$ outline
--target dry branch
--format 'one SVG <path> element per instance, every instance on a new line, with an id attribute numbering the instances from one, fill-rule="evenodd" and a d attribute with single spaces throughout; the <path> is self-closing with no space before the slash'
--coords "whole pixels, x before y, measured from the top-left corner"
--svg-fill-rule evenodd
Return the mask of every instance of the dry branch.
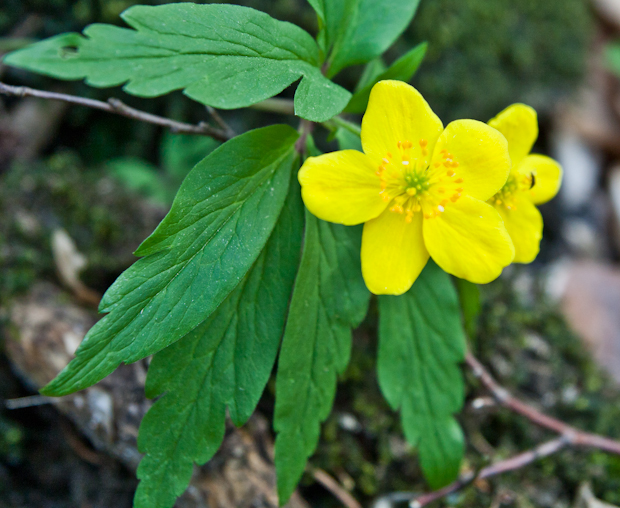
<path id="1" fill-rule="evenodd" d="M 222 141 L 226 141 L 235 135 L 229 128 L 225 130 L 216 128 L 204 122 L 193 124 L 177 121 L 132 108 L 116 98 L 110 98 L 106 102 L 67 94 L 45 91 L 22 86 L 12 86 L 0 82 L 0 94 L 18 97 L 33 97 L 64 102 L 79 105 L 112 113 L 167 128 L 176 133 L 209 136 Z M 214 119 L 219 123 L 221 119 L 218 114 Z"/>

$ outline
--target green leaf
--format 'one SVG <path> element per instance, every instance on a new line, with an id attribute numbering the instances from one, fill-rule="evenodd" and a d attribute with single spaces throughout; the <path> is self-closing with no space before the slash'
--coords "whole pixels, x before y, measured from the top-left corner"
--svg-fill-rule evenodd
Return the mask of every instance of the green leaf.
<path id="1" fill-rule="evenodd" d="M 142 421 L 138 441 L 140 451 L 146 453 L 137 472 L 141 481 L 136 492 L 134 508 L 166 508 L 172 506 L 176 498 L 183 493 L 191 478 L 194 462 L 202 465 L 210 459 L 221 444 L 225 430 L 226 407 L 235 425 L 243 425 L 254 411 L 272 370 L 282 335 L 289 301 L 301 252 L 303 224 L 303 210 L 298 185 L 294 183 L 273 233 L 261 254 L 248 274 L 211 316 L 181 340 L 155 355 L 150 365 L 146 386 L 148 397 L 163 395 L 152 407 Z"/>
<path id="2" fill-rule="evenodd" d="M 364 68 L 364 70 L 355 88 L 355 93 L 362 89 L 367 85 L 371 83 L 375 84 L 378 80 L 380 75 L 384 73 L 387 69 L 387 67 L 380 56 L 370 61 Z"/>
<path id="3" fill-rule="evenodd" d="M 296 281 L 279 359 L 276 383 L 276 403 L 274 425 L 277 435 L 275 447 L 275 462 L 278 480 L 279 503 L 284 504 L 293 492 L 304 470 L 307 459 L 314 451 L 318 443 L 321 424 L 330 413 L 335 394 L 337 375 L 343 372 L 349 362 L 351 346 L 351 328 L 359 325 L 365 316 L 369 300 L 369 294 L 361 277 L 360 255 L 361 241 L 361 227 L 348 227 L 320 221 L 306 211 L 306 226 L 303 255 Z"/>
<path id="4" fill-rule="evenodd" d="M 433 489 L 439 488 L 451 482 L 457 477 L 464 452 L 464 441 L 462 432 L 453 415 L 463 409 L 464 387 L 461 371 L 458 364 L 464 360 L 465 350 L 465 337 L 462 329 L 457 295 L 449 276 L 430 260 L 409 292 L 401 296 L 380 296 L 379 301 L 379 331 L 378 376 L 381 389 L 387 401 L 394 410 L 400 409 L 403 428 L 409 444 L 418 447 L 421 466 L 427 480 Z"/>
<path id="5" fill-rule="evenodd" d="M 315 11 L 317 15 L 319 28 L 319 32 L 317 35 L 316 40 L 321 52 L 321 59 L 323 59 L 328 49 L 328 45 L 326 25 L 325 12 L 325 0 L 308 0 L 312 7 Z"/>
<path id="6" fill-rule="evenodd" d="M 417 9 L 420 0 L 323 0 L 323 7 L 326 29 L 326 38 L 328 47 L 332 46 L 329 62 L 328 77 L 333 76 L 346 67 L 367 62 L 379 56 L 390 47 L 410 23 Z"/>
<path id="7" fill-rule="evenodd" d="M 310 35 L 295 25 L 273 19 L 269 15 L 253 9 L 234 5 L 179 3 L 157 6 L 134 6 L 124 12 L 121 17 L 133 30 L 102 24 L 89 25 L 84 31 L 84 36 L 74 33 L 59 35 L 10 54 L 3 59 L 5 63 L 62 79 L 84 79 L 92 86 L 107 87 L 125 84 L 124 91 L 142 97 L 154 97 L 179 89 L 192 99 L 221 109 L 231 109 L 245 107 L 275 95 L 302 78 L 294 100 L 296 114 L 311 121 L 324 121 L 339 113 L 347 104 L 351 94 L 324 77 L 320 70 L 319 49 Z"/>
<path id="8" fill-rule="evenodd" d="M 359 151 L 363 151 L 361 140 L 361 127 L 357 124 L 345 120 L 340 117 L 336 117 L 325 124 L 323 124 L 331 130 L 328 140 L 336 139 L 340 150 L 344 150 L 351 149 Z"/>
<path id="9" fill-rule="evenodd" d="M 325 0 L 308 0 L 308 1 L 315 11 L 319 20 L 321 24 L 325 24 L 325 3 L 324 5 Z"/>
<path id="10" fill-rule="evenodd" d="M 476 332 L 478 325 L 478 320 L 481 310 L 480 291 L 477 285 L 466 280 L 465 279 L 455 278 L 456 286 L 459 295 L 465 330 L 470 337 L 471 338 Z"/>
<path id="11" fill-rule="evenodd" d="M 607 68 L 618 76 L 620 73 L 620 44 L 616 43 L 609 43 L 604 49 L 604 61 Z"/>
<path id="12" fill-rule="evenodd" d="M 344 111 L 350 113 L 361 113 L 365 111 L 367 106 L 371 90 L 375 83 L 382 80 L 397 80 L 409 82 L 421 64 L 426 52 L 428 44 L 425 42 L 418 45 L 397 60 L 385 71 L 370 80 L 354 94 Z"/>
<path id="13" fill-rule="evenodd" d="M 349 149 L 363 151 L 360 135 L 344 127 L 339 126 L 335 133 L 335 137 L 338 143 L 340 150 L 345 150 Z"/>
<path id="14" fill-rule="evenodd" d="M 277 125 L 252 131 L 237 137 L 215 150 L 193 169 L 183 183 L 168 215 L 135 252 L 143 257 L 121 275 L 105 294 L 100 305 L 100 311 L 108 313 L 88 333 L 76 353 L 76 357 L 42 392 L 49 395 L 65 395 L 92 385 L 113 371 L 121 362 L 130 363 L 155 353 L 178 340 L 204 321 L 234 289 L 255 261 L 273 230 L 287 193 L 291 169 L 296 158 L 293 146 L 299 135 L 289 126 Z"/>

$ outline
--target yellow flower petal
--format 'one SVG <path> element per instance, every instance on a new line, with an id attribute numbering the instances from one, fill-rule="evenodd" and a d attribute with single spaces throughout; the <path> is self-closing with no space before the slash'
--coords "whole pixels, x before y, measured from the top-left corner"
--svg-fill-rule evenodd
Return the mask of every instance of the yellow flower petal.
<path id="1" fill-rule="evenodd" d="M 546 156 L 534 154 L 523 159 L 516 169 L 518 173 L 530 177 L 534 174 L 534 185 L 527 193 L 531 201 L 536 204 L 542 204 L 552 199 L 558 192 L 561 184 L 562 176 L 562 167 L 553 159 Z"/>
<path id="2" fill-rule="evenodd" d="M 362 272 L 367 287 L 374 294 L 400 295 L 408 291 L 428 261 L 429 255 L 424 245 L 422 230 L 422 218 L 420 213 L 415 214 L 412 222 L 407 223 L 404 215 L 387 210 L 377 218 L 366 223 L 363 230 L 361 254 Z"/>
<path id="3" fill-rule="evenodd" d="M 513 262 L 518 263 L 530 263 L 535 259 L 539 251 L 540 246 L 540 242 L 542 238 L 543 222 L 541 214 L 534 205 L 526 199 L 520 199 L 515 209 L 509 210 L 501 205 L 496 207 L 512 240 L 515 250 L 515 256 Z"/>
<path id="4" fill-rule="evenodd" d="M 309 211 L 319 218 L 326 221 L 348 225 L 360 224 L 376 217 L 388 206 L 380 197 L 380 180 L 376 173 L 377 169 L 368 157 L 362 153 L 354 150 L 344 150 L 308 158 L 299 171 L 298 178 L 302 188 L 302 198 Z"/>
<path id="5" fill-rule="evenodd" d="M 431 163 L 431 171 L 435 174 L 441 172 L 443 177 L 446 170 L 456 180 L 463 179 L 462 186 L 466 194 L 480 200 L 485 201 L 495 194 L 506 182 L 511 167 L 506 140 L 498 131 L 481 122 L 473 120 L 458 120 L 449 124 L 439 138 L 435 147 Z"/>
<path id="6" fill-rule="evenodd" d="M 488 122 L 490 126 L 500 131 L 506 138 L 508 142 L 508 147 L 513 166 L 516 166 L 525 157 L 529 154 L 538 136 L 537 112 L 532 108 L 524 104 L 513 104 L 501 112 L 495 117 Z"/>
<path id="7" fill-rule="evenodd" d="M 498 277 L 504 267 L 510 264 L 514 257 L 514 247 L 499 214 L 491 205 L 465 195 L 456 202 L 446 207 L 444 212 L 434 218 L 423 220 L 423 234 L 426 247 L 434 261 L 446 272 L 475 283 L 487 283 Z"/>
<path id="8" fill-rule="evenodd" d="M 398 150 L 398 142 L 404 143 L 408 142 L 412 143 L 412 149 L 409 156 L 411 160 L 420 159 L 427 160 L 443 128 L 442 122 L 432 110 L 426 101 L 416 89 L 406 83 L 399 81 L 386 80 L 378 82 L 372 89 L 366 113 L 363 118 L 361 137 L 364 152 L 378 163 L 390 153 L 396 155 Z"/>

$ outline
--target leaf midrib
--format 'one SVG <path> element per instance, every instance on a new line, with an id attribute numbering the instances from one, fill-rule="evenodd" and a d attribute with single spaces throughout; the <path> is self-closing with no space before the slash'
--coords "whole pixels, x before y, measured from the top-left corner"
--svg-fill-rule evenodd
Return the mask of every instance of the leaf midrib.
<path id="1" fill-rule="evenodd" d="M 242 203 L 230 215 L 213 233 L 203 247 L 199 249 L 184 263 L 179 263 L 183 265 L 170 279 L 165 285 L 152 296 L 148 298 L 148 303 L 134 313 L 130 320 L 107 342 L 102 351 L 103 357 L 100 363 L 102 363 L 111 357 L 115 360 L 118 355 L 123 356 L 123 353 L 133 345 L 132 341 L 121 349 L 109 351 L 112 344 L 119 336 L 123 335 L 126 331 L 142 313 L 146 309 L 152 304 L 159 294 L 166 290 L 172 282 L 191 262 L 210 242 L 219 232 L 237 213 L 244 203 Z M 287 150 L 283 155 L 274 161 L 274 168 L 262 182 L 256 186 L 254 192 L 249 195 L 246 201 L 273 175 L 274 175 L 279 168 L 280 164 L 289 154 L 290 150 Z M 214 313 L 238 285 L 234 286 L 224 297 L 220 303 L 213 311 Z M 79 377 L 69 384 L 71 389 L 80 384 L 80 379 Z M 189 330 L 185 335 L 195 330 L 203 321 L 202 321 Z M 119 311 L 118 307 L 110 309 L 108 315 Z M 139 290 L 140 284 L 127 295 Z M 131 308 L 139 307 L 140 303 L 136 302 Z M 158 302 L 159 307 L 163 302 Z M 62 383 L 61 387 L 66 384 Z"/>
<path id="2" fill-rule="evenodd" d="M 163 473 L 167 472 L 177 461 L 172 460 L 176 455 L 181 442 L 185 434 L 187 424 L 195 413 L 197 402 L 205 387 L 209 373 L 216 371 L 213 366 L 218 350 L 226 338 L 227 333 L 231 326 L 234 318 L 237 314 L 243 295 L 241 295 L 237 301 L 233 310 L 230 314 L 225 327 L 218 342 L 211 350 L 209 354 L 210 358 L 207 365 L 205 366 L 200 385 L 196 393 L 184 407 L 190 407 L 183 419 L 183 425 L 180 426 L 181 431 L 173 440 L 174 446 L 166 456 L 170 459 L 163 464 L 165 467 L 159 470 Z M 242 294 L 248 281 L 247 275 L 234 290 L 238 289 Z M 174 384 L 164 394 L 161 400 L 165 397 L 169 397 L 176 387 Z M 195 353 L 200 341 L 198 339 L 191 355 L 195 361 Z M 230 403 L 222 400 L 218 396 L 217 400 L 226 406 Z M 193 454 L 190 459 L 195 463 L 195 458 Z M 148 454 L 150 446 L 145 448 L 146 453 Z M 238 334 L 234 334 L 236 342 Z M 204 324 L 203 320 L 198 326 Z"/>
<path id="3" fill-rule="evenodd" d="M 144 31 L 126 28 L 134 35 L 145 37 L 156 37 L 160 35 L 182 39 L 184 38 L 196 41 L 208 42 L 216 44 L 223 43 L 236 47 L 242 48 L 256 54 L 257 55 L 239 55 L 228 52 L 198 51 L 200 50 L 186 51 L 169 46 L 155 45 L 147 41 L 141 41 L 139 46 L 151 49 L 168 51 L 175 54 L 171 55 L 154 55 L 124 56 L 112 55 L 106 58 L 93 59 L 83 55 L 79 52 L 74 58 L 78 61 L 97 62 L 108 59 L 116 61 L 125 59 L 156 58 L 166 58 L 186 56 L 227 56 L 241 58 L 256 58 L 267 59 L 275 61 L 285 61 L 302 62 L 311 65 L 314 64 L 292 50 L 274 45 L 272 42 L 255 37 L 271 47 L 270 51 L 285 51 L 294 56 L 287 58 L 277 58 L 267 53 L 261 53 L 256 49 L 241 42 L 228 40 L 221 38 L 210 38 L 206 36 L 194 36 L 187 34 L 180 34 L 162 33 L 144 30 Z M 83 38 L 82 43 L 84 48 L 92 45 L 97 44 L 96 37 L 85 34 L 75 34 Z M 132 45 L 126 43 L 116 44 L 122 47 L 132 47 Z"/>

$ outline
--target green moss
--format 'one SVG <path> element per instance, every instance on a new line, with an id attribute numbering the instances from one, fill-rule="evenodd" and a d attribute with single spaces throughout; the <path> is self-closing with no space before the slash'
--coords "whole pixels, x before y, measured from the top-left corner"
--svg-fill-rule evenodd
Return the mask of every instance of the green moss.
<path id="1" fill-rule="evenodd" d="M 29 288 L 35 279 L 44 278 L 55 280 L 56 276 L 50 242 L 52 232 L 57 228 L 64 228 L 75 242 L 77 247 L 88 258 L 88 266 L 83 277 L 84 282 L 102 291 L 125 268 L 134 261 L 132 253 L 142 239 L 150 233 L 165 211 L 150 207 L 101 172 L 84 168 L 78 158 L 72 152 L 61 152 L 41 163 L 17 164 L 0 176 L 0 303 L 11 296 Z"/>
<path id="2" fill-rule="evenodd" d="M 616 438 L 620 438 L 620 390 L 593 362 L 580 341 L 568 328 L 557 308 L 547 300 L 541 288 L 537 288 L 526 299 L 515 291 L 514 279 L 528 272 L 517 268 L 510 275 L 481 288 L 482 309 L 477 330 L 470 342 L 474 352 L 500 382 L 513 393 L 576 427 Z M 376 376 L 376 313 L 371 306 L 369 318 L 355 335 L 351 363 L 339 387 L 333 413 L 325 425 L 319 450 L 310 462 L 335 474 L 344 472 L 356 482 L 353 494 L 365 504 L 375 497 L 396 492 L 423 492 L 427 489 L 418 466 L 416 453 L 405 444 L 398 417 L 387 405 L 379 392 Z M 490 505 L 498 492 L 514 492 L 517 496 L 516 506 L 570 506 L 582 481 L 590 481 L 596 496 L 610 503 L 620 503 L 620 458 L 596 451 L 568 449 L 524 468 L 489 480 L 486 488 L 469 488 L 453 498 L 451 506 L 470 508 Z M 468 444 L 465 464 L 475 469 L 531 448 L 553 436 L 523 418 L 503 409 L 478 412 L 467 408 L 459 417 L 465 430 Z M 487 394 L 468 373 L 468 399 Z M 352 428 L 343 423 L 343 415 L 360 423 Z M 485 450 L 492 450 L 491 456 L 485 455 Z M 307 486 L 307 496 L 313 487 Z"/>

